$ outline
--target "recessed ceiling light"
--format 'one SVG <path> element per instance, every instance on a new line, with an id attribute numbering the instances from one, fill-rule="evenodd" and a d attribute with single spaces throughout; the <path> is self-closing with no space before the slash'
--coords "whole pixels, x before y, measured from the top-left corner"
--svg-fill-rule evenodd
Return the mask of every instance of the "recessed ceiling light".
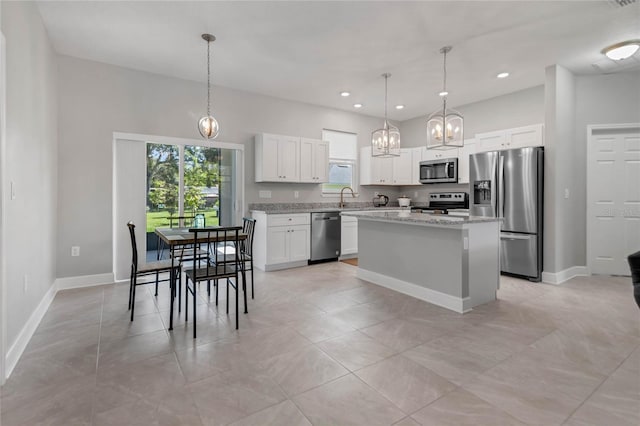
<path id="1" fill-rule="evenodd" d="M 502 79 L 508 77 L 510 74 L 507 72 L 502 72 L 496 75 L 498 76 L 495 77 Z"/>
<path id="2" fill-rule="evenodd" d="M 340 96 L 345 97 L 346 97 L 350 96 L 350 92 L 346 91 L 342 91 L 341 93 L 340 91 Z"/>
<path id="3" fill-rule="evenodd" d="M 613 60 L 621 60 L 626 59 L 632 56 L 637 52 L 640 47 L 640 40 L 629 40 L 612 45 L 605 48 L 601 51 L 604 54 L 609 58 Z"/>
<path id="4" fill-rule="evenodd" d="M 443 91 L 438 94 L 440 95 L 438 96 L 443 97 L 448 95 L 448 91 Z"/>
<path id="5" fill-rule="evenodd" d="M 400 104 L 401 105 L 397 105 L 394 107 L 398 110 L 400 110 L 404 109 L 404 105 Z"/>
<path id="6" fill-rule="evenodd" d="M 358 103 L 357 103 L 352 106 L 355 108 L 361 108 L 363 105 L 364 104 Z"/>

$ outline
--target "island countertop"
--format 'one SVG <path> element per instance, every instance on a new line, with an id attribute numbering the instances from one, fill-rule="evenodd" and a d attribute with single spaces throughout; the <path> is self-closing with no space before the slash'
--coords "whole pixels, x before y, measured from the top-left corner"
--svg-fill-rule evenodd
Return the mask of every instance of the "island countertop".
<path id="1" fill-rule="evenodd" d="M 464 225 L 476 223 L 498 222 L 502 220 L 501 218 L 496 218 L 477 216 L 461 217 L 435 214 L 419 213 L 413 213 L 409 211 L 373 211 L 360 212 L 356 211 L 342 211 L 341 216 L 350 216 L 365 220 L 387 222 L 397 222 L 415 225 L 445 227 L 460 227 Z"/>

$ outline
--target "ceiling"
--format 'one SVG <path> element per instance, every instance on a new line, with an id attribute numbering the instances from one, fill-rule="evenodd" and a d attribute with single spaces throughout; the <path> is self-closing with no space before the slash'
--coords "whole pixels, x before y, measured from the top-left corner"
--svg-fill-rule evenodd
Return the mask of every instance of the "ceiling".
<path id="1" fill-rule="evenodd" d="M 603 47 L 623 40 L 640 38 L 640 2 L 623 7 L 612 1 L 526 1 L 326 2 L 302 1 L 298 2 L 130 1 L 39 1 L 38 6 L 54 48 L 58 53 L 189 80 L 206 82 L 206 43 L 199 36 L 207 31 L 218 38 L 212 46 L 212 84 L 292 100 L 378 116 L 384 114 L 384 81 L 380 74 L 389 71 L 389 117 L 400 121 L 430 113 L 442 104 L 437 94 L 441 89 L 443 76 L 441 46 L 452 45 L 453 49 L 447 58 L 449 103 L 453 107 L 543 84 L 546 65 L 559 64 L 578 74 L 599 73 L 591 64 L 608 61 L 600 52 Z M 512 75 L 505 79 L 496 79 L 496 73 L 507 71 Z M 352 92 L 348 99 L 338 95 L 343 89 Z M 365 105 L 359 111 L 352 107 L 356 101 Z M 633 58 L 631 68 L 640 65 L 640 59 Z M 402 111 L 392 108 L 397 104 L 407 105 Z M 213 91 L 214 110 L 225 106 L 216 104 Z"/>

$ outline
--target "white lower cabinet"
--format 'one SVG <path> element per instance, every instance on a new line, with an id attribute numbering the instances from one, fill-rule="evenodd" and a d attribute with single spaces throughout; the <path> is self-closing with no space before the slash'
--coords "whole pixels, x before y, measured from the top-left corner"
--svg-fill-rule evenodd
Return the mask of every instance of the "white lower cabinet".
<path id="1" fill-rule="evenodd" d="M 254 264 L 258 269 L 269 271 L 305 265 L 310 256 L 310 214 L 267 214 L 263 212 L 253 212 L 252 216 L 256 220 L 254 240 Z"/>
<path id="2" fill-rule="evenodd" d="M 358 251 L 358 222 L 356 217 L 341 216 L 341 256 L 356 254 Z"/>

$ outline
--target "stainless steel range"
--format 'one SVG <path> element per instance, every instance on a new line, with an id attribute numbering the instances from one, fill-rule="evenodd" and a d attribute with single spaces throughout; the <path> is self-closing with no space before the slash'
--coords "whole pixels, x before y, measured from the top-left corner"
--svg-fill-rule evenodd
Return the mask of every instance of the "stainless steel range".
<path id="1" fill-rule="evenodd" d="M 413 211 L 420 211 L 424 213 L 439 214 L 448 214 L 450 210 L 469 209 L 469 194 L 465 192 L 444 192 L 440 193 L 433 193 L 429 194 L 429 208 L 414 209 Z"/>

